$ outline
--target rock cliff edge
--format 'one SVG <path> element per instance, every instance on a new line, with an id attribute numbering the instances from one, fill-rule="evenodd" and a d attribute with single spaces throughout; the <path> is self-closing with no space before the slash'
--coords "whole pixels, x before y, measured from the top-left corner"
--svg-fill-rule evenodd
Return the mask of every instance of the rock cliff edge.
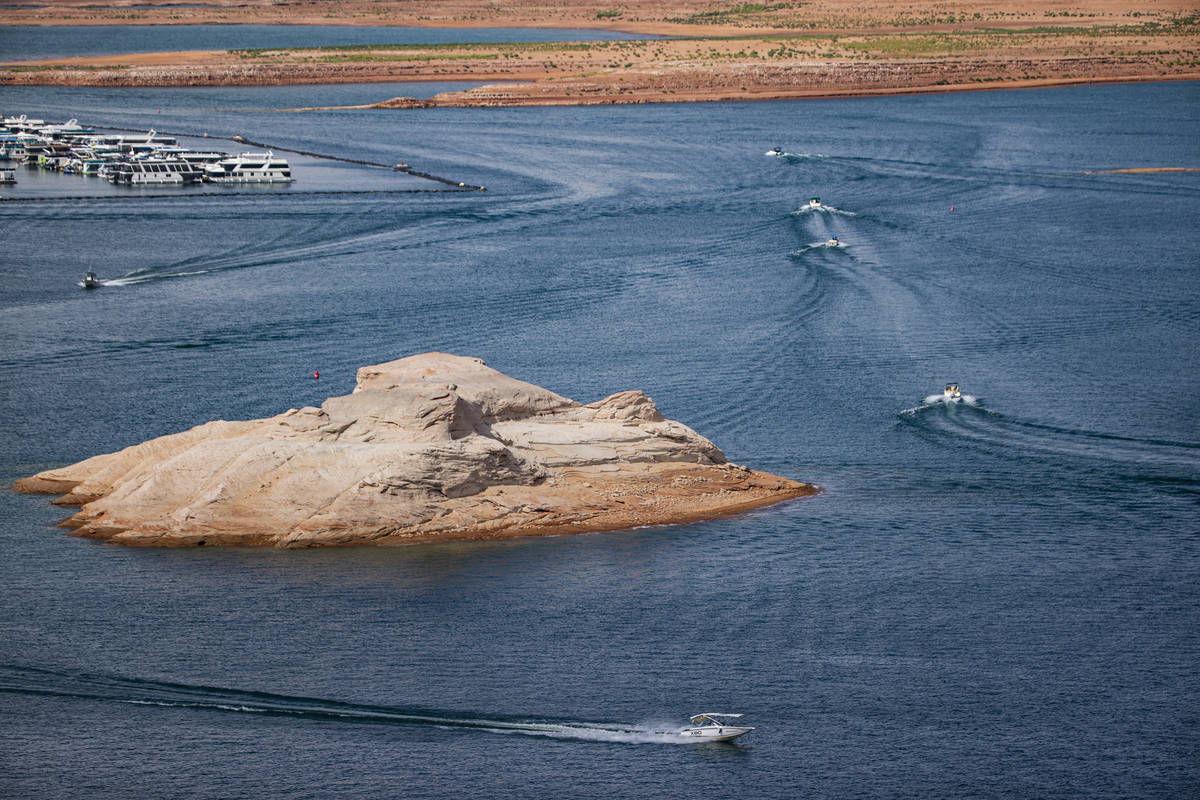
<path id="1" fill-rule="evenodd" d="M 250 545 L 288 547 L 403 543 L 596 531 L 706 519 L 817 492 L 813 486 L 729 464 L 716 446 L 683 424 L 663 418 L 650 398 L 638 391 L 625 391 L 586 406 L 494 370 L 478 359 L 431 352 L 359 370 L 353 393 L 266 419 L 240 422 L 217 421 L 17 481 L 16 491 L 62 494 L 54 503 L 82 508 L 62 523 L 76 534 L 136 546 Z"/>

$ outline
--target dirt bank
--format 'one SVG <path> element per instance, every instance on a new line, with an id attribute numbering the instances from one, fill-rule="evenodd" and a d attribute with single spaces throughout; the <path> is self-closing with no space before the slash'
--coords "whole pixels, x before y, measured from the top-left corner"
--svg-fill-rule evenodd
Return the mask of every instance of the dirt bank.
<path id="1" fill-rule="evenodd" d="M 562 105 L 798 98 L 1047 86 L 1105 82 L 1200 79 L 1200 15 L 1178 0 L 1012 3 L 963 2 L 950 7 L 943 3 L 830 2 L 759 4 L 656 3 L 643 0 L 615 8 L 572 0 L 551 7 L 521 0 L 492 4 L 464 1 L 412 7 L 390 3 L 224 4 L 195 8 L 81 4 L 55 2 L 56 15 L 37 9 L 12 9 L 7 21 L 51 24 L 248 22 L 298 24 L 605 27 L 685 36 L 666 40 L 314 47 L 112 55 L 18 63 L 0 69 L 0 85 L 151 86 L 210 86 L 435 81 L 467 81 L 489 85 L 417 102 L 380 97 L 379 107 Z"/>

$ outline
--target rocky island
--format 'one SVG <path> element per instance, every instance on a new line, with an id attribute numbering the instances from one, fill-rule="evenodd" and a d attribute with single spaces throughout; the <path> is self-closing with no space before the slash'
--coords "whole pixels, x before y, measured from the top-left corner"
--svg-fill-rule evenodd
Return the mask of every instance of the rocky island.
<path id="1" fill-rule="evenodd" d="M 17 491 L 61 494 L 53 503 L 82 508 L 62 523 L 77 535 L 139 546 L 235 545 L 293 547 L 408 543 L 602 531 L 703 520 L 818 492 L 814 486 L 730 464 L 715 445 L 686 426 L 662 417 L 651 399 L 639 391 L 625 391 L 586 405 L 502 374 L 475 358 L 429 353 L 359 369 L 354 392 L 264 420 L 216 421 L 17 481 Z"/>

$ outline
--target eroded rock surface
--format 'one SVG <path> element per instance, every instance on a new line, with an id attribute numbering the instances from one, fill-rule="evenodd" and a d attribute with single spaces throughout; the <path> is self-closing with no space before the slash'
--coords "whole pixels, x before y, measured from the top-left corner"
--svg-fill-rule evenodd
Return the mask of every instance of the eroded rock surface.
<path id="1" fill-rule="evenodd" d="M 62 494 L 54 503 L 82 508 L 63 523 L 80 535 L 134 545 L 263 545 L 283 547 L 396 543 L 605 530 L 705 519 L 815 492 L 815 487 L 730 464 L 716 446 L 683 424 L 662 418 L 652 400 L 639 391 L 624 391 L 587 406 L 500 373 L 476 359 L 431 352 L 359 370 L 353 393 L 266 419 L 240 422 L 217 421 L 17 481 L 17 491 Z"/>

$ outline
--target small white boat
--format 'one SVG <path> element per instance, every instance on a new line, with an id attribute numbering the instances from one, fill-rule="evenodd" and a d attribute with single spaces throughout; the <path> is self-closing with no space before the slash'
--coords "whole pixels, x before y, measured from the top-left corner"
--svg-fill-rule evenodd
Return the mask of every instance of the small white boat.
<path id="1" fill-rule="evenodd" d="M 79 284 L 86 289 L 93 289 L 101 286 L 101 282 L 92 270 L 88 270 L 83 281 Z"/>
<path id="2" fill-rule="evenodd" d="M 818 209 L 822 208 L 822 204 L 819 197 L 812 197 L 808 203 L 808 208 L 813 209 Z"/>
<path id="3" fill-rule="evenodd" d="M 836 247 L 840 246 L 840 242 L 838 237 L 832 236 L 826 241 L 826 246 L 831 247 Z"/>
<path id="4" fill-rule="evenodd" d="M 730 741 L 753 731 L 753 727 L 730 724 L 728 720 L 740 718 L 743 714 L 728 714 L 704 713 L 693 716 L 690 720 L 691 726 L 680 731 L 680 735 L 694 741 L 707 742 Z"/>
<path id="5" fill-rule="evenodd" d="M 957 383 L 949 383 L 945 386 L 943 394 L 944 400 L 951 402 L 956 402 L 961 400 L 962 396 L 959 387 Z"/>
<path id="6" fill-rule="evenodd" d="M 773 147 L 763 155 L 772 156 L 784 156 L 784 151 L 779 147 Z"/>

